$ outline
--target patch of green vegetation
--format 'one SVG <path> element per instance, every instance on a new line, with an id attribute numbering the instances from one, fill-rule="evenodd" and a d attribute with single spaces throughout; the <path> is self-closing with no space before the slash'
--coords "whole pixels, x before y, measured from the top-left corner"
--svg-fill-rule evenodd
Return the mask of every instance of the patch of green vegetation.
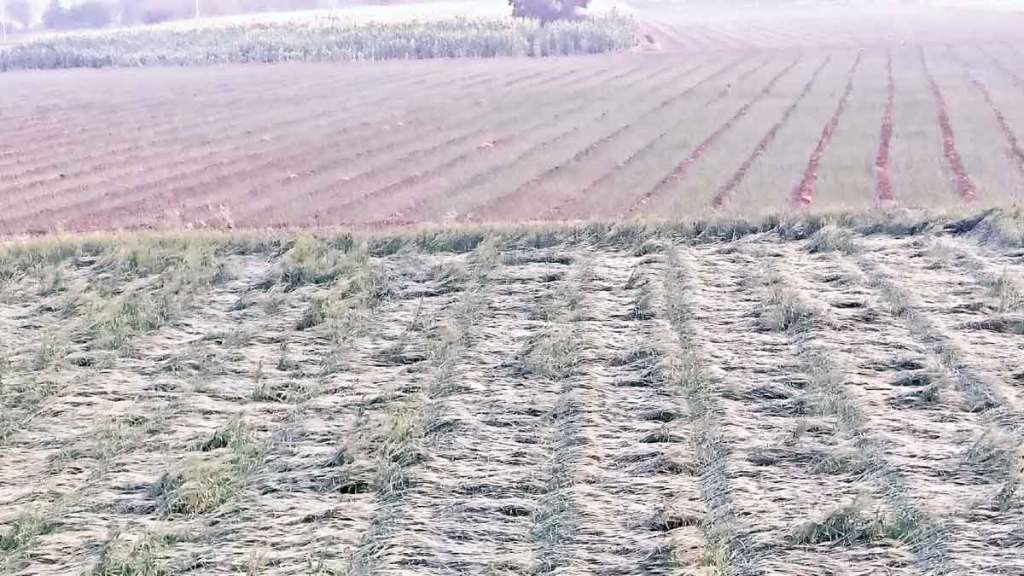
<path id="1" fill-rule="evenodd" d="M 28 512 L 16 517 L 8 530 L 0 535 L 0 552 L 9 553 L 15 553 L 26 548 L 39 536 L 51 533 L 55 529 L 55 524 L 42 514 Z"/>
<path id="2" fill-rule="evenodd" d="M 68 33 L 46 36 L 0 49 L 0 70 L 159 65 L 185 66 L 253 62 L 366 60 L 517 56 L 545 56 L 598 53 L 632 48 L 636 41 L 636 21 L 629 17 L 612 14 L 606 16 L 542 24 L 535 20 L 504 18 L 469 18 L 413 20 L 390 22 L 361 22 L 324 15 L 311 20 L 271 20 L 257 24 L 233 22 L 197 27 L 163 26 L 105 31 L 101 33 Z"/>
<path id="3" fill-rule="evenodd" d="M 920 527 L 915 518 L 886 515 L 880 510 L 869 512 L 866 504 L 858 501 L 834 510 L 821 519 L 807 522 L 796 528 L 789 537 L 790 542 L 797 545 L 816 545 L 825 543 L 840 546 L 852 546 L 869 544 L 888 539 L 911 543 Z"/>
<path id="4" fill-rule="evenodd" d="M 99 560 L 89 576 L 169 576 L 172 572 L 162 557 L 167 547 L 178 540 L 175 536 L 147 533 L 137 540 L 130 540 L 117 533 L 105 543 Z"/>
<path id="5" fill-rule="evenodd" d="M 203 454 L 189 456 L 174 469 L 164 474 L 151 490 L 159 510 L 166 514 L 198 515 L 213 512 L 234 498 L 248 483 L 251 477 L 263 463 L 267 447 L 247 422 L 241 418 L 234 418 L 229 424 L 215 432 L 211 437 L 195 447 Z"/>
<path id="6" fill-rule="evenodd" d="M 580 354 L 578 338 L 574 334 L 575 327 L 564 325 L 554 325 L 529 340 L 520 354 L 519 360 L 524 372 L 554 379 L 563 378 L 570 374 L 580 361 Z"/>

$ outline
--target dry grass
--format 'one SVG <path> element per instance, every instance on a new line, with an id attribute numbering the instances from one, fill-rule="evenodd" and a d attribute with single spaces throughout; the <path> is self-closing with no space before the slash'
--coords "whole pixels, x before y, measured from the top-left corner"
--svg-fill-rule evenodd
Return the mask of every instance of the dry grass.
<path id="1" fill-rule="evenodd" d="M 631 573 L 625 564 L 653 573 L 757 574 L 768 565 L 828 570 L 860 557 L 872 569 L 914 565 L 923 572 L 971 566 L 977 557 L 996 558 L 1013 568 L 1015 559 L 987 534 L 1012 534 L 1021 514 L 1020 398 L 999 384 L 1016 375 L 1011 348 L 978 344 L 993 333 L 974 321 L 1008 314 L 1013 282 L 1020 272 L 1011 248 L 967 238 L 944 221 L 921 228 L 928 235 L 884 231 L 871 216 L 858 217 L 688 226 L 639 225 L 411 231 L 390 236 L 310 235 L 261 239 L 215 235 L 41 241 L 0 250 L 5 277 L 0 326 L 11 337 L 0 343 L 0 565 L 14 573 L 44 573 L 53 566 L 75 573 L 157 576 L 192 566 L 227 573 L 365 574 L 423 568 L 520 574 L 604 568 L 609 573 Z M 928 274 L 891 272 L 910 267 L 958 279 L 980 305 L 945 310 Z M 975 256 L 973 268 L 953 250 L 924 251 L 936 237 Z M 620 555 L 602 552 L 617 536 L 632 547 Z M 777 483 L 771 508 L 759 488 L 766 477 Z M 891 347 L 894 358 L 875 357 L 866 346 Z M 80 303 L 65 313 L 61 304 L 71 294 Z"/>

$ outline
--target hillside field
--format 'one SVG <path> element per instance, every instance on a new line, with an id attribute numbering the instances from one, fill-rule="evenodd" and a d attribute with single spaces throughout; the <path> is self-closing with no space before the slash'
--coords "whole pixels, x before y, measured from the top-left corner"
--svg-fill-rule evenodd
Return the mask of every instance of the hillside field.
<path id="1" fill-rule="evenodd" d="M 690 225 L 430 230 L 399 235 L 142 235 L 44 239 L 0 251 L 0 403 L 0 571 L 5 574 L 909 574 L 1020 574 L 1024 569 L 1021 426 L 1024 421 L 1024 251 L 1024 216 L 996 213 L 960 221 L 905 215 Z"/>
<path id="2" fill-rule="evenodd" d="M 1024 12 L 1011 8 L 824 6 L 764 0 L 741 9 L 638 0 L 628 5 L 629 50 L 586 56 L 412 59 L 451 53 L 465 35 L 424 48 L 420 29 L 386 61 L 333 61 L 373 26 L 322 51 L 279 52 L 276 64 L 250 62 L 261 26 L 238 19 L 230 35 L 177 23 L 210 43 L 181 45 L 169 28 L 105 32 L 52 62 L 111 67 L 0 71 L 0 576 L 663 576 L 1021 576 L 1024 572 L 1024 298 Z"/>
<path id="3" fill-rule="evenodd" d="M 1024 186 L 1024 73 L 1019 14 L 948 14 L 943 18 L 906 15 L 782 18 L 681 26 L 669 16 L 653 20 L 640 13 L 646 46 L 626 54 L 542 59 L 525 58 L 54 71 L 5 73 L 0 100 L 5 132 L 0 145 L 0 235 L 123 228 L 247 228 L 325 226 L 376 228 L 426 223 L 468 223 L 535 220 L 689 219 L 717 215 L 758 216 L 792 210 L 829 211 L 878 207 L 975 208 L 1019 204 Z"/>

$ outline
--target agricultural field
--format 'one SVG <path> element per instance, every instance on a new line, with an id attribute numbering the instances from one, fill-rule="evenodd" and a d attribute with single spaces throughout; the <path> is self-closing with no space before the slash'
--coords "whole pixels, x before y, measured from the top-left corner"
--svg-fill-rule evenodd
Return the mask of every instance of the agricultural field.
<path id="1" fill-rule="evenodd" d="M 622 8 L 631 41 L 599 55 L 552 56 L 534 41 L 515 58 L 468 48 L 455 58 L 364 58 L 335 43 L 319 56 L 264 58 L 278 63 L 214 64 L 236 39 L 301 29 L 294 18 L 203 27 L 184 22 L 143 32 L 139 46 L 168 39 L 160 58 L 122 50 L 132 30 L 76 37 L 74 69 L 5 71 L 0 78 L 0 576 L 395 575 L 963 576 L 1024 574 L 1024 113 L 1024 14 L 1014 9 L 819 9 L 813 4 L 741 11 L 638 0 Z M 383 47 L 401 30 L 480 25 L 480 20 L 372 24 Z M 173 47 L 183 32 L 213 43 Z M 436 46 L 465 47 L 465 28 Z"/>
<path id="2" fill-rule="evenodd" d="M 953 222 L 907 212 L 890 216 L 706 222 L 698 225 L 607 225 L 442 229 L 386 235 L 158 234 L 49 238 L 8 246 L 0 254 L 0 572 L 7 574 L 163 575 L 168 574 L 1021 574 L 1024 569 L 1024 516 L 1021 424 L 1024 420 L 1024 283 L 1024 214 L 1003 211 Z"/>
<path id="3" fill-rule="evenodd" d="M 669 16 L 659 26 L 679 41 L 653 39 L 633 52 L 583 57 L 478 59 L 349 63 L 7 72 L 0 98 L 5 134 L 0 146 L 0 235 L 123 228 L 247 228 L 325 226 L 373 229 L 424 223 L 478 223 L 529 220 L 691 219 L 719 215 L 752 217 L 796 209 L 820 212 L 894 206 L 939 209 L 1004 206 L 1019 202 L 1024 188 L 1024 73 L 1019 14 L 961 16 L 962 25 L 977 41 L 968 42 L 927 18 L 901 32 L 869 20 L 846 20 L 847 36 L 816 22 L 800 43 L 777 17 L 768 29 L 745 28 L 742 45 L 711 34 L 702 48 L 690 48 L 693 29 L 674 28 Z"/>

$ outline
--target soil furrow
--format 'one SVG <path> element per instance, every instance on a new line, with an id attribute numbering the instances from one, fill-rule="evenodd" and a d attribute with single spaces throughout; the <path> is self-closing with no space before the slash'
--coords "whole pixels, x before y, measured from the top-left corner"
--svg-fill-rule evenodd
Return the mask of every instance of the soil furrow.
<path id="1" fill-rule="evenodd" d="M 813 87 L 821 73 L 830 62 L 830 58 L 828 57 L 816 68 L 807 82 L 791 104 L 783 113 L 781 117 L 760 140 L 752 152 L 744 161 L 727 182 L 716 191 L 711 202 L 712 206 L 717 209 L 725 205 L 730 198 L 732 193 L 739 185 L 753 164 L 768 148 L 778 133 L 782 129 Z"/>
<path id="2" fill-rule="evenodd" d="M 892 69 L 892 55 L 890 50 L 887 56 L 886 70 L 887 78 L 887 96 L 881 124 L 879 145 L 875 160 L 876 182 L 876 204 L 881 207 L 891 206 L 895 202 L 889 170 L 893 126 L 895 86 Z"/>
<path id="3" fill-rule="evenodd" d="M 738 121 L 758 102 L 770 94 L 778 82 L 800 62 L 800 56 L 769 80 L 767 84 L 752 98 L 746 102 L 725 121 L 699 144 L 677 165 L 651 189 L 646 191 L 629 206 L 622 216 L 633 215 L 654 199 L 668 192 L 673 185 L 684 178 L 690 166 L 699 160 L 705 151 L 712 146 L 719 137 L 728 130 Z"/>
<path id="4" fill-rule="evenodd" d="M 488 199 L 483 205 L 473 209 L 460 217 L 460 221 L 496 220 L 509 212 L 511 207 L 524 201 L 523 196 L 533 189 L 538 188 L 547 180 L 554 177 L 586 159 L 611 143 L 645 119 L 662 114 L 671 107 L 678 104 L 707 83 L 717 78 L 737 65 L 740 61 L 734 61 L 701 78 L 681 91 L 662 100 L 641 115 L 630 119 L 573 154 L 571 158 L 544 171 L 510 191 Z M 683 77 L 688 77 L 700 67 L 693 67 Z"/>
<path id="5" fill-rule="evenodd" d="M 833 134 L 838 126 L 854 86 L 854 76 L 861 62 L 863 54 L 859 53 L 849 72 L 846 85 L 835 110 L 823 129 L 816 146 L 809 159 L 801 181 L 793 192 L 793 203 L 800 207 L 806 207 L 814 201 L 818 176 L 818 170 L 821 158 L 831 141 Z"/>
<path id="6" fill-rule="evenodd" d="M 942 92 L 931 73 L 928 67 L 923 48 L 919 48 L 919 54 L 921 65 L 935 101 L 937 113 L 937 119 L 942 135 L 943 150 L 946 161 L 951 172 L 957 192 L 964 201 L 968 203 L 974 200 L 977 195 L 977 188 L 967 173 L 956 145 L 955 137 L 945 99 Z"/>
<path id="7" fill-rule="evenodd" d="M 598 190 L 605 186 L 623 170 L 648 155 L 661 143 L 667 138 L 687 125 L 690 116 L 686 116 L 675 121 L 641 146 L 630 152 L 628 156 L 614 166 L 602 171 L 595 179 L 589 181 L 579 189 L 550 208 L 548 214 L 552 219 L 561 219 L 583 204 L 591 200 Z M 745 71 L 721 91 L 703 103 L 703 109 L 716 101 L 725 98 L 734 86 L 739 86 L 751 76 L 767 65 L 769 60 L 765 60 Z"/>

